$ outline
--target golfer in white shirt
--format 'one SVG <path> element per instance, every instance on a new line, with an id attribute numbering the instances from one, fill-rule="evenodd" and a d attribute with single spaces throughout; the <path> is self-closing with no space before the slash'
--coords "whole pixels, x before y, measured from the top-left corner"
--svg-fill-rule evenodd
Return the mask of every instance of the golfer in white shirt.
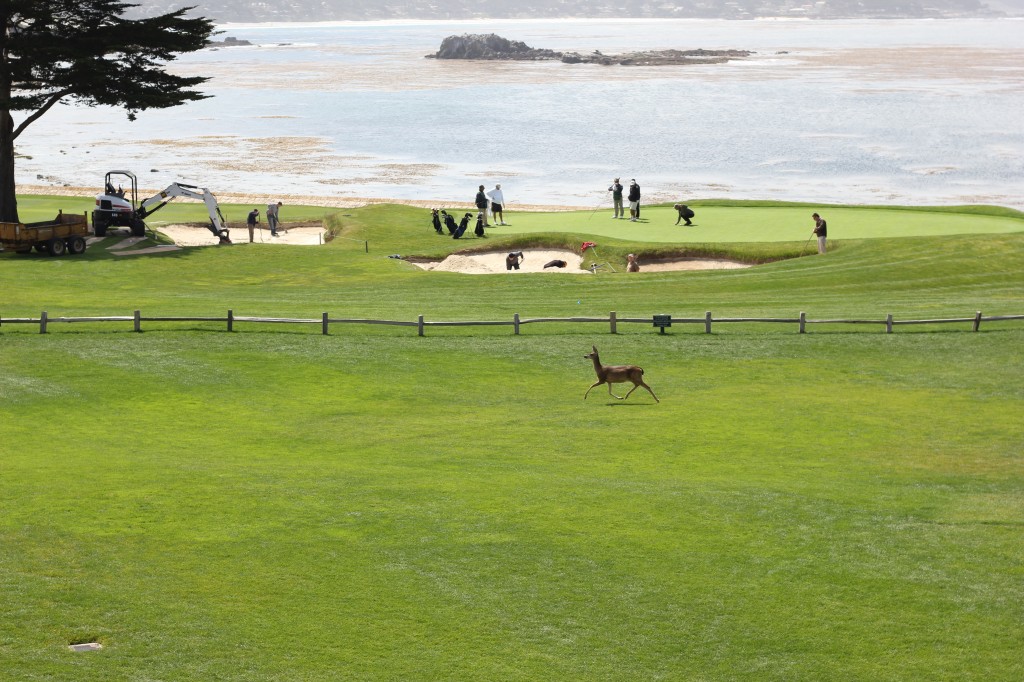
<path id="1" fill-rule="evenodd" d="M 496 184 L 494 189 L 486 193 L 491 201 L 491 208 L 493 220 L 496 225 L 506 225 L 503 220 L 503 206 L 505 202 L 503 196 L 500 184 Z"/>

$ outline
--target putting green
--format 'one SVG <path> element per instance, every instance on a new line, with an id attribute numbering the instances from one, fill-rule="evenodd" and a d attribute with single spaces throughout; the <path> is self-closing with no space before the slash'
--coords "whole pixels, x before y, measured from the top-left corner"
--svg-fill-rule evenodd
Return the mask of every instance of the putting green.
<path id="1" fill-rule="evenodd" d="M 642 207 L 640 222 L 612 219 L 610 207 L 593 212 L 553 213 L 506 213 L 507 227 L 495 227 L 489 234 L 548 232 L 566 232 L 595 235 L 631 241 L 675 243 L 772 242 L 807 240 L 814 226 L 810 213 L 817 211 L 827 220 L 830 239 L 848 239 L 1006 233 L 1024 231 L 1024 219 L 1018 217 L 928 209 L 837 207 L 804 207 L 701 206 L 694 204 L 695 216 L 692 227 L 676 226 L 677 212 L 670 206 Z"/>

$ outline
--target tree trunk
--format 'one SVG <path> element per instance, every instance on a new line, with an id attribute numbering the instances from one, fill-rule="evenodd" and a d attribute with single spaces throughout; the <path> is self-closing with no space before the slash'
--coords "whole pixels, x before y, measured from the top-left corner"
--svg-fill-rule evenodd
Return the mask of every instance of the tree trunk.
<path id="1" fill-rule="evenodd" d="M 10 113 L 6 111 L 0 111 L 0 222 L 19 222 L 16 194 L 14 144 L 14 139 L 13 135 L 14 127 L 13 119 Z"/>

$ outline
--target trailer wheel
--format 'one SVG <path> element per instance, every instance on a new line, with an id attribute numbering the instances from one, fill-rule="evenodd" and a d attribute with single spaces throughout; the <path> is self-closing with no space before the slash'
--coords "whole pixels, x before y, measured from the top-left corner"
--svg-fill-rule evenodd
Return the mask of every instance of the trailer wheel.
<path id="1" fill-rule="evenodd" d="M 64 255 L 66 252 L 66 244 L 61 238 L 54 238 L 49 241 L 47 249 L 51 255 L 56 257 Z"/>
<path id="2" fill-rule="evenodd" d="M 145 237 L 145 223 L 140 219 L 133 219 L 130 224 L 130 228 L 132 236 L 141 237 Z"/>
<path id="3" fill-rule="evenodd" d="M 67 249 L 70 254 L 75 255 L 79 255 L 85 252 L 87 247 L 86 241 L 80 236 L 73 236 L 67 240 Z"/>
<path id="4" fill-rule="evenodd" d="M 34 244 L 35 250 L 39 253 L 49 253 L 48 242 L 38 242 Z"/>

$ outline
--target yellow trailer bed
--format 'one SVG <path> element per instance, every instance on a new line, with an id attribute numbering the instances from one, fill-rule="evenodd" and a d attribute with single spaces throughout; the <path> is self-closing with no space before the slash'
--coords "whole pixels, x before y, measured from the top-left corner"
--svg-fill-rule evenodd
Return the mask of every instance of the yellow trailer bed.
<path id="1" fill-rule="evenodd" d="M 87 215 L 71 215 L 60 212 L 54 220 L 31 223 L 22 223 L 0 222 L 0 245 L 3 249 L 25 254 L 31 252 L 33 248 L 38 252 L 58 256 L 68 253 L 75 255 L 84 253 L 87 247 L 86 238 L 90 233 Z"/>

